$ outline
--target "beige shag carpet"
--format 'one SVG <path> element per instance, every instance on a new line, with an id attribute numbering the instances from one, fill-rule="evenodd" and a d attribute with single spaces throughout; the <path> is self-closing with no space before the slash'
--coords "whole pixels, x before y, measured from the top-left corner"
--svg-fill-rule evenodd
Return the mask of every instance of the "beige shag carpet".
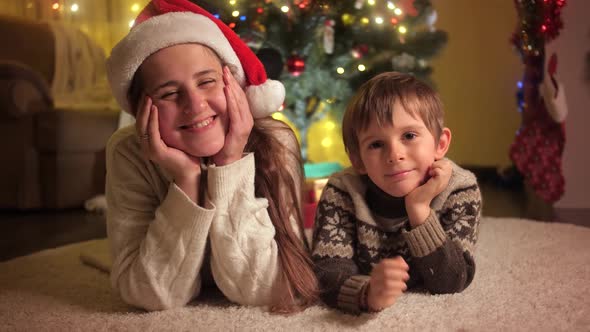
<path id="1" fill-rule="evenodd" d="M 183 308 L 159 312 L 146 312 L 126 306 L 110 288 L 107 274 L 80 262 L 80 254 L 84 252 L 106 257 L 106 240 L 96 240 L 48 250 L 0 263 L 0 331 L 25 331 L 240 331 L 278 330 L 285 331 L 387 331 L 590 331 L 590 229 L 572 225 L 503 218 L 483 218 L 476 255 L 477 271 L 474 281 L 468 289 L 459 294 L 435 296 L 421 293 L 405 293 L 393 307 L 376 314 L 348 315 L 319 305 L 290 316 L 272 315 L 260 308 L 240 306 L 228 303 L 218 292 L 207 292 L 193 304 Z"/>

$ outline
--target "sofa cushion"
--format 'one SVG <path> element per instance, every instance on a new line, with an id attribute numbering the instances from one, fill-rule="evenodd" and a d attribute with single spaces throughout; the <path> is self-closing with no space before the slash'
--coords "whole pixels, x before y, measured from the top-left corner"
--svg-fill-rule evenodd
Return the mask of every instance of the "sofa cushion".
<path id="1" fill-rule="evenodd" d="M 51 112 L 40 112 L 36 118 L 36 135 L 35 139 L 37 148 L 42 152 L 82 152 L 99 151 L 104 149 L 109 138 L 117 128 L 119 115 L 119 111 L 104 107 L 98 108 L 80 109 L 57 109 Z"/>

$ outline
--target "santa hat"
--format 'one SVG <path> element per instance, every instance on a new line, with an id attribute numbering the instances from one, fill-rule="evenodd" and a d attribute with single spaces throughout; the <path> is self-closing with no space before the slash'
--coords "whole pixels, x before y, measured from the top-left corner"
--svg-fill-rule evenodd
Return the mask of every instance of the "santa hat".
<path id="1" fill-rule="evenodd" d="M 135 25 L 124 39 L 114 47 L 110 56 L 107 60 L 107 72 L 111 88 L 117 101 L 124 111 L 133 114 L 127 98 L 131 82 L 137 70 L 146 58 L 161 49 L 178 44 L 197 43 L 204 45 L 214 50 L 226 64 L 233 65 L 235 78 L 245 90 L 251 111 L 255 118 L 267 116 L 279 110 L 284 100 L 285 91 L 283 86 L 280 82 L 268 79 L 263 65 L 253 52 L 239 37 L 236 33 L 221 21 L 199 6 L 187 0 L 152 0 L 137 17 Z"/>

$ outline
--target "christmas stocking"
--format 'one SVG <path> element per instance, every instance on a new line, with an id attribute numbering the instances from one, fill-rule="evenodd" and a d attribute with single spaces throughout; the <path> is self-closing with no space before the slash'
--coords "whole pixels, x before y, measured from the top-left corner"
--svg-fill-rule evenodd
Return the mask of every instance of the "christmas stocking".
<path id="1" fill-rule="evenodd" d="M 567 107 L 563 85 L 557 81 L 555 77 L 557 61 L 554 53 L 549 62 L 548 71 L 544 74 L 544 79 L 539 88 L 542 99 L 537 109 L 525 110 L 534 112 L 527 122 L 524 122 L 515 139 L 510 150 L 510 157 L 518 169 L 539 196 L 548 203 L 552 203 L 560 199 L 564 191 L 564 180 L 562 170 L 562 158 L 565 141 L 565 130 L 564 121 L 567 114 Z"/>

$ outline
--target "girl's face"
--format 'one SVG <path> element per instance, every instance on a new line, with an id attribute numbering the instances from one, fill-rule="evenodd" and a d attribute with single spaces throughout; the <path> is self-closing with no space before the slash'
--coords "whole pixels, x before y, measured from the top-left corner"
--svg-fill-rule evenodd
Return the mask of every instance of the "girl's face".
<path id="1" fill-rule="evenodd" d="M 159 131 L 163 140 L 168 146 L 181 150 L 190 155 L 198 157 L 205 157 L 214 155 L 223 148 L 228 125 L 227 106 L 222 75 L 222 64 L 216 54 L 208 48 L 199 44 L 180 44 L 162 49 L 148 57 L 140 67 L 140 73 L 145 91 L 152 99 L 154 105 L 158 108 Z"/>
<path id="2" fill-rule="evenodd" d="M 402 105 L 396 103 L 393 114 L 393 125 L 384 125 L 380 127 L 376 121 L 371 121 L 368 128 L 359 132 L 359 142 L 360 160 L 353 160 L 356 169 L 362 174 L 367 174 L 372 181 L 382 190 L 394 197 L 403 197 L 422 184 L 428 179 L 428 171 L 435 160 L 443 158 L 447 150 L 450 139 L 450 131 L 445 127 L 440 139 L 436 139 L 419 116 L 414 117 L 404 109 Z"/>

